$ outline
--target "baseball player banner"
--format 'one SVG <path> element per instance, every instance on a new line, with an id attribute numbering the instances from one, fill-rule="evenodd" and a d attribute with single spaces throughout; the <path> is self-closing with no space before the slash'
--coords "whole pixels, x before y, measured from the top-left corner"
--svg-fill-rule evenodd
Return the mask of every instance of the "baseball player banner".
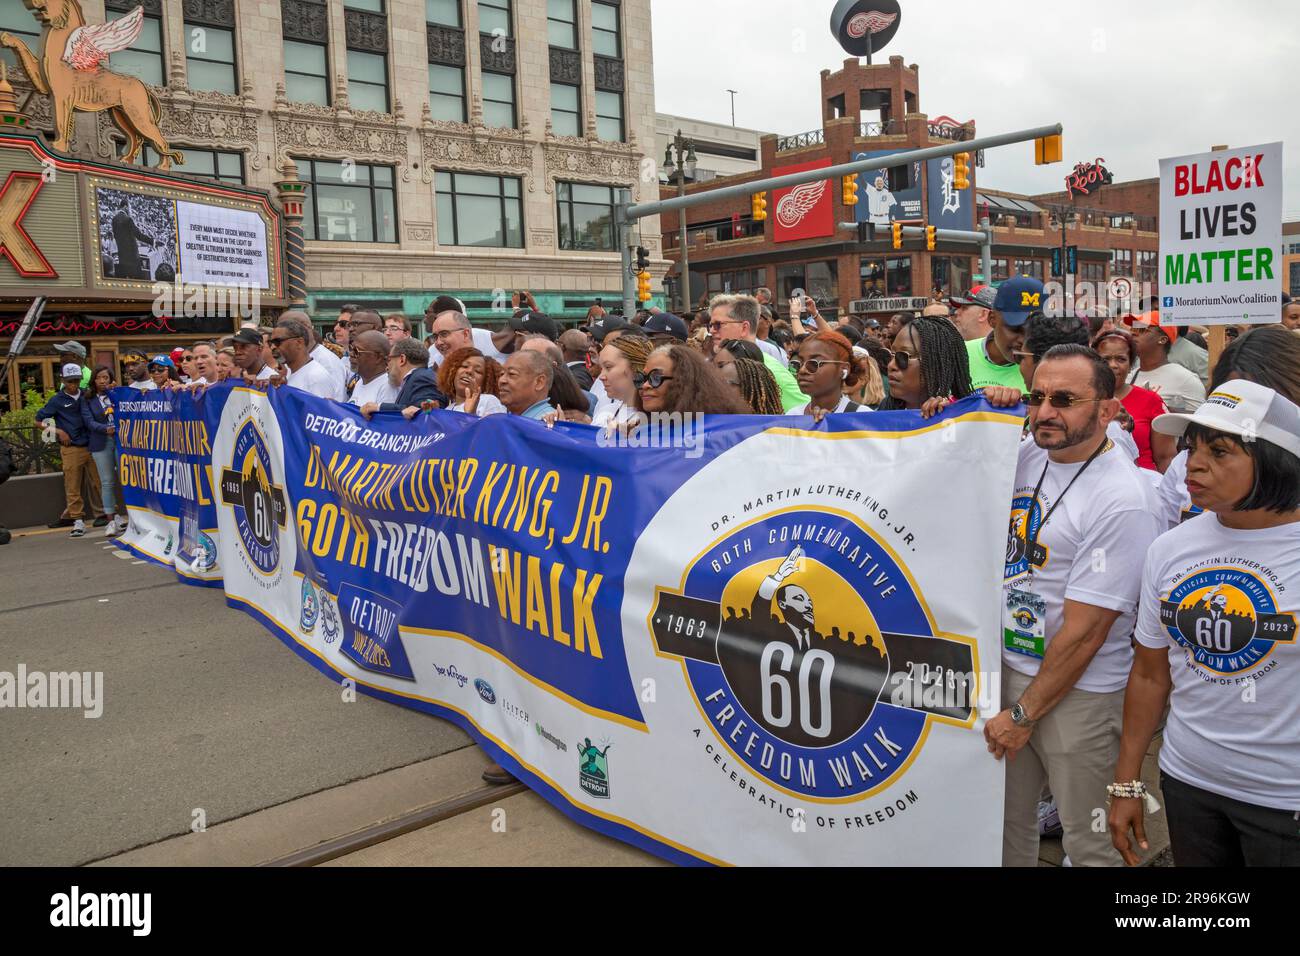
<path id="1" fill-rule="evenodd" d="M 855 208 L 856 221 L 869 223 L 878 228 L 887 229 L 893 221 L 920 222 L 924 219 L 922 207 L 922 161 L 916 160 L 901 166 L 908 169 L 906 177 L 898 176 L 897 180 L 908 184 L 891 190 L 890 168 L 885 167 L 858 173 L 859 201 Z M 853 161 L 892 155 L 895 151 L 854 152 Z"/>
<path id="2" fill-rule="evenodd" d="M 354 409 L 295 391 L 222 386 L 198 400 L 209 438 L 217 546 L 228 603 L 250 613 L 317 670 L 377 697 L 452 720 L 471 733 L 487 753 L 574 820 L 677 862 L 727 864 L 997 865 L 1000 861 L 1004 768 L 985 751 L 982 720 L 998 710 L 1000 583 L 1004 563 L 1008 501 L 1022 422 L 972 396 L 925 423 L 905 412 L 836 417 L 816 426 L 807 418 L 720 417 L 647 428 L 614 442 L 590 427 L 448 413 L 364 419 Z"/>
<path id="3" fill-rule="evenodd" d="M 201 405 L 184 392 L 144 391 L 122 386 L 112 392 L 119 481 L 128 517 L 128 528 L 116 542 L 144 559 L 174 568 L 179 575 L 193 583 L 216 587 L 221 583 L 216 534 L 216 516 L 210 470 L 210 443 Z"/>

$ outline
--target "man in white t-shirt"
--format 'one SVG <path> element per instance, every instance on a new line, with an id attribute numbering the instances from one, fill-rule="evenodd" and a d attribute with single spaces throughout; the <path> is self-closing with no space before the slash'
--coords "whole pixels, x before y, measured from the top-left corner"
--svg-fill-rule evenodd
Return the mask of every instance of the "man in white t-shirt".
<path id="1" fill-rule="evenodd" d="M 148 376 L 148 357 L 144 352 L 136 348 L 130 348 L 123 353 L 122 360 L 125 367 L 126 377 L 125 385 L 141 391 L 157 390 L 157 386 Z"/>
<path id="2" fill-rule="evenodd" d="M 339 400 L 343 400 L 346 394 L 346 385 L 351 372 L 350 366 L 346 359 L 337 355 L 326 346 L 323 340 L 315 332 L 314 328 L 311 328 L 314 344 L 310 352 L 311 358 L 317 362 L 334 376 L 338 383 Z"/>
<path id="3" fill-rule="evenodd" d="M 370 402 L 380 405 L 395 403 L 399 390 L 388 375 L 388 359 L 390 351 L 390 342 L 385 334 L 377 331 L 367 331 L 353 337 L 350 352 L 353 366 L 357 375 L 348 403 L 359 408 Z"/>
<path id="4" fill-rule="evenodd" d="M 285 382 L 290 386 L 325 399 L 342 400 L 341 387 L 336 376 L 311 357 L 310 351 L 313 335 L 308 316 L 301 311 L 291 310 L 282 314 L 271 337 L 272 348 L 277 358 L 285 368 Z"/>
<path id="5" fill-rule="evenodd" d="M 447 356 L 458 349 L 472 347 L 483 353 L 485 357 L 503 361 L 505 357 L 496 349 L 490 330 L 473 328 L 469 319 L 464 313 L 456 311 L 445 311 L 434 317 L 430 330 L 434 346 L 431 352 L 430 367 L 437 368 Z"/>
<path id="6" fill-rule="evenodd" d="M 1160 324 L 1157 312 L 1150 312 L 1139 316 L 1126 316 L 1123 321 L 1130 326 L 1134 335 L 1139 364 L 1130 377 L 1130 383 L 1157 393 L 1171 412 L 1192 413 L 1205 401 L 1205 386 L 1197 375 L 1183 366 L 1170 360 L 1170 350 L 1178 335 L 1174 326 Z"/>
<path id="7" fill-rule="evenodd" d="M 888 229 L 890 225 L 890 213 L 893 206 L 897 204 L 897 200 L 887 188 L 883 174 L 875 177 L 872 187 L 865 192 L 868 206 L 868 219 L 874 226 L 884 229 Z"/>
<path id="8" fill-rule="evenodd" d="M 1032 396 L 1046 399 L 1030 408 L 1031 441 L 1022 443 L 1014 485 L 1002 606 L 1003 711 L 987 722 L 984 735 L 995 758 L 1007 757 L 1003 866 L 1037 866 L 1039 838 L 1036 807 L 1046 785 L 1055 797 L 1064 831 L 1064 850 L 1076 866 L 1119 866 L 1121 861 L 1106 832 L 1093 830 L 1095 808 L 1103 806 L 1118 749 L 1124 690 L 1132 658 L 1131 642 L 1142 566 L 1148 546 L 1158 534 L 1153 488 L 1105 433 L 1118 411 L 1113 372 L 1088 346 L 1067 343 L 1048 350 L 1034 370 Z"/>
<path id="9" fill-rule="evenodd" d="M 243 374 L 245 381 L 264 382 L 274 377 L 276 371 L 264 362 L 262 331 L 258 328 L 246 327 L 240 329 L 233 337 L 234 363 Z"/>

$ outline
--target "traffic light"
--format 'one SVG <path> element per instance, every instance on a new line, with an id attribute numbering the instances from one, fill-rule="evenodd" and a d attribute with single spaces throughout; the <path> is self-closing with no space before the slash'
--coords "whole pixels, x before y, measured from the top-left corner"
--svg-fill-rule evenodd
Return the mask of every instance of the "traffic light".
<path id="1" fill-rule="evenodd" d="M 936 247 L 936 227 L 932 225 L 928 225 L 925 227 L 926 239 L 926 247 L 928 251 L 934 251 Z"/>
<path id="2" fill-rule="evenodd" d="M 895 249 L 901 249 L 903 244 L 903 228 L 902 224 L 897 222 L 892 224 L 892 247 Z"/>
<path id="3" fill-rule="evenodd" d="M 649 271 L 640 271 L 637 275 L 637 302 L 647 302 L 653 297 L 650 289 L 651 277 Z"/>
<path id="4" fill-rule="evenodd" d="M 751 196 L 752 214 L 753 221 L 764 221 L 767 217 L 767 203 L 766 192 L 759 192 Z"/>
<path id="5" fill-rule="evenodd" d="M 858 202 L 858 187 L 856 174 L 844 176 L 842 180 L 842 197 L 843 205 L 848 206 L 855 206 Z"/>
<path id="6" fill-rule="evenodd" d="M 1035 140 L 1035 165 L 1042 165 L 1060 162 L 1063 156 L 1062 137 L 1059 133 Z"/>
<path id="7" fill-rule="evenodd" d="M 969 188 L 970 158 L 970 154 L 965 152 L 955 154 L 954 159 L 954 188 L 957 190 L 964 190 Z"/>
<path id="8" fill-rule="evenodd" d="M 635 264 L 636 272 L 640 273 L 644 273 L 648 270 L 649 262 L 649 254 L 646 247 L 636 246 Z"/>

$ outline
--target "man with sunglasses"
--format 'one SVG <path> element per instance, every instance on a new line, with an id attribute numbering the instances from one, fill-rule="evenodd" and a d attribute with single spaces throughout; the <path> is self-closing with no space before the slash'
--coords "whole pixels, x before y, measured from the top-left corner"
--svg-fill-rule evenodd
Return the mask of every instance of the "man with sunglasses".
<path id="1" fill-rule="evenodd" d="M 1028 394 L 1030 439 L 1021 444 L 1009 524 L 1002 610 L 1003 710 L 984 726 L 988 749 L 997 759 L 1007 758 L 1003 858 L 1005 866 L 1037 866 L 1039 844 L 1038 803 L 1046 785 L 1059 807 L 1065 852 L 1075 866 L 1118 866 L 1121 862 L 1106 833 L 1093 830 L 1094 810 L 1103 805 L 1118 749 L 1124 691 L 1132 659 L 1131 639 L 1146 551 L 1159 532 L 1154 489 L 1106 433 L 1118 410 L 1113 371 L 1093 350 L 1080 343 L 1049 348 L 1033 372 L 1033 391 Z"/>
<path id="2" fill-rule="evenodd" d="M 272 349 L 277 359 L 285 368 L 285 384 L 323 398 L 342 401 L 345 397 L 336 376 L 313 358 L 310 352 L 313 340 L 309 317 L 303 311 L 289 310 L 282 314 L 274 329 L 271 338 Z"/>
<path id="3" fill-rule="evenodd" d="M 388 375 L 388 367 L 391 344 L 385 334 L 374 330 L 367 330 L 354 337 L 349 349 L 351 364 L 357 376 L 347 403 L 360 408 L 370 403 L 380 406 L 397 402 L 398 390 Z"/>
<path id="4" fill-rule="evenodd" d="M 1042 282 L 1032 277 L 1014 276 L 999 287 L 988 312 L 988 324 L 992 330 L 985 337 L 966 342 L 972 385 L 976 390 L 991 386 L 1001 386 L 1025 391 L 1026 385 L 1014 356 L 1024 343 L 1026 324 L 1031 316 L 1046 309 L 1048 297 Z"/>
<path id="5" fill-rule="evenodd" d="M 348 349 L 351 338 L 351 321 L 353 314 L 357 312 L 359 307 L 353 304 L 345 304 L 341 309 L 334 330 L 334 342 L 343 349 Z"/>
<path id="6" fill-rule="evenodd" d="M 765 343 L 758 342 L 756 334 L 759 315 L 759 303 L 755 297 L 744 295 L 718 295 L 711 300 L 709 306 L 710 321 L 709 328 L 715 349 L 731 339 L 742 339 L 752 343 L 761 349 Z M 784 363 L 763 350 L 763 363 L 772 373 L 780 390 L 783 412 L 807 404 L 808 397 L 801 392 L 797 382 Z"/>

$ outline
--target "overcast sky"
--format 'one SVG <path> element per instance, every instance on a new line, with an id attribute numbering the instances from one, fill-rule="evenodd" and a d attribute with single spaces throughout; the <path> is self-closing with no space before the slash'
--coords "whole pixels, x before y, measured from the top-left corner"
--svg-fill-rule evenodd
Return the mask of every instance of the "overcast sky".
<path id="1" fill-rule="evenodd" d="M 946 114 L 961 122 L 974 118 L 983 135 L 1061 122 L 1064 127 L 1064 163 L 1035 168 L 1031 144 L 991 149 L 978 180 L 989 187 L 1032 193 L 1059 190 L 1073 164 L 1102 157 L 1118 181 L 1158 176 L 1158 158 L 1204 151 L 1219 142 L 1235 147 L 1283 141 L 1286 170 L 1284 220 L 1300 219 L 1300 114 L 1295 77 L 1300 48 L 1300 5 L 1292 0 L 1183 0 L 1093 0 L 1069 3 L 1020 0 L 901 0 L 901 28 L 875 61 L 898 55 L 920 67 L 920 108 L 932 118 Z M 657 111 L 715 122 L 730 122 L 729 87 L 736 90 L 736 125 L 785 135 L 820 128 L 820 69 L 838 70 L 847 56 L 829 32 L 830 0 L 651 0 Z"/>

